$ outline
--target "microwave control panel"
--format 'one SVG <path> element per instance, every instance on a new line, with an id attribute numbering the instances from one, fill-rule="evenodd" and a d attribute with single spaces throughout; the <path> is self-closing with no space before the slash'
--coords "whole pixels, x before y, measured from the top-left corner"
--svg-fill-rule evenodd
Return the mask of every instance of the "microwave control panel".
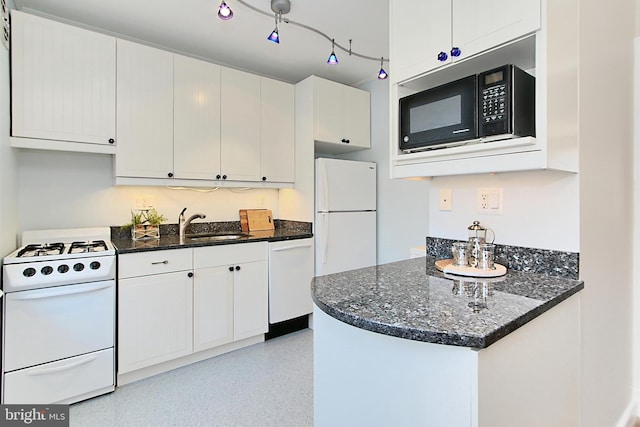
<path id="1" fill-rule="evenodd" d="M 505 120 L 506 92 L 506 85 L 502 84 L 488 88 L 482 90 L 482 122 L 487 123 L 498 120 Z"/>
<path id="2" fill-rule="evenodd" d="M 478 74 L 478 137 L 501 135 L 524 136 L 535 136 L 535 77 L 512 65 L 507 65 Z"/>

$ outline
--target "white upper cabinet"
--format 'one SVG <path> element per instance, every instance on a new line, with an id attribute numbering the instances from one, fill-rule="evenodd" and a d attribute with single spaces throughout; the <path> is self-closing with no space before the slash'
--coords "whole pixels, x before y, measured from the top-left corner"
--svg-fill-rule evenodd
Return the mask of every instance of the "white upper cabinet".
<path id="1" fill-rule="evenodd" d="M 104 152 L 109 153 L 115 152 L 116 70 L 116 38 L 12 10 L 11 15 L 12 36 L 11 41 L 12 93 L 12 136 L 19 137 L 12 140 L 12 146 L 77 151 Z"/>
<path id="2" fill-rule="evenodd" d="M 246 181 L 257 181 L 261 180 L 260 171 L 260 77 L 252 74 L 223 67 L 221 77 L 222 86 L 221 91 L 221 171 L 223 180 Z"/>
<path id="3" fill-rule="evenodd" d="M 390 0 L 390 56 L 392 60 L 390 67 L 390 75 L 393 82 L 399 82 L 430 71 L 455 61 L 462 60 L 532 33 L 539 29 L 541 11 L 540 0 L 437 0 L 426 2 L 418 0 Z"/>
<path id="4" fill-rule="evenodd" d="M 173 176 L 173 53 L 118 39 L 117 48 L 117 149 L 115 163 L 116 176 L 131 177 L 166 178 Z"/>
<path id="5" fill-rule="evenodd" d="M 448 56 L 451 48 L 451 0 L 432 0 L 428 1 L 412 0 L 390 0 L 390 62 L 389 69 L 391 81 L 400 81 L 438 67 L 443 64 L 438 59 L 438 54 L 444 50 Z"/>
<path id="6" fill-rule="evenodd" d="M 261 116 L 260 120 L 261 126 L 261 159 L 260 168 L 262 180 L 268 182 L 294 182 L 295 170 L 294 171 L 295 153 L 294 118 L 295 113 L 294 100 L 294 85 L 266 78 L 261 78 Z"/>
<path id="7" fill-rule="evenodd" d="M 453 40 L 452 45 L 460 50 L 460 58 L 468 57 L 532 33 L 540 28 L 541 18 L 541 5 L 540 0 L 452 0 L 452 7 L 453 21 L 452 28 Z"/>
<path id="8" fill-rule="evenodd" d="M 216 180 L 220 173 L 220 66 L 210 63 L 174 54 L 174 103 L 173 170 L 175 178 Z"/>
<path id="9" fill-rule="evenodd" d="M 366 91 L 316 77 L 312 77 L 313 83 L 314 138 L 316 151 L 334 154 L 363 149 L 370 148 L 370 94 Z"/>

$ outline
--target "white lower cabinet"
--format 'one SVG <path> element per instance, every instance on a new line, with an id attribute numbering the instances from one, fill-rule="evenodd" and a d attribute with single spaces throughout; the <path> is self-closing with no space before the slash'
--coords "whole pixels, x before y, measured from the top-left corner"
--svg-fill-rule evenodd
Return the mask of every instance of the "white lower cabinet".
<path id="1" fill-rule="evenodd" d="M 194 287 L 194 351 L 199 351 L 225 344 L 233 341 L 234 337 L 233 330 L 233 305 L 234 301 L 233 284 L 233 275 L 226 266 L 199 269 L 195 274 Z"/>
<path id="2" fill-rule="evenodd" d="M 268 328 L 268 242 L 251 243 L 145 252 L 119 255 L 118 302 L 118 371 L 119 385 L 139 379 L 263 340 Z"/>
<path id="3" fill-rule="evenodd" d="M 194 300 L 195 312 L 195 344 L 206 348 L 233 340 L 237 341 L 265 333 L 268 329 L 268 242 L 194 248 L 194 269 L 196 296 Z M 213 321 L 223 321 L 225 325 L 224 329 Z"/>
<path id="4" fill-rule="evenodd" d="M 243 263 L 235 266 L 234 277 L 234 339 L 237 340 L 268 332 L 268 266 L 266 246 L 265 244 L 265 258 L 261 261 Z"/>
<path id="5" fill-rule="evenodd" d="M 187 355 L 192 353 L 192 318 L 193 280 L 186 271 L 180 271 L 155 275 L 123 279 L 119 280 L 118 312 L 119 322 L 118 373 L 125 373 Z"/>

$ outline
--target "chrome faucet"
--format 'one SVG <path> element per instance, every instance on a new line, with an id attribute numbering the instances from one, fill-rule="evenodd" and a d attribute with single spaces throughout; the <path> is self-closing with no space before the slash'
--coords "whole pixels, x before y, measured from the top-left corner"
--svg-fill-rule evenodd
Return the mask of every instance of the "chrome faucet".
<path id="1" fill-rule="evenodd" d="M 179 215 L 178 223 L 179 227 L 179 235 L 181 240 L 184 240 L 185 236 L 185 231 L 192 221 L 198 218 L 204 219 L 207 216 L 201 213 L 197 213 L 191 216 L 185 220 L 184 212 L 188 209 L 185 207 Z"/>

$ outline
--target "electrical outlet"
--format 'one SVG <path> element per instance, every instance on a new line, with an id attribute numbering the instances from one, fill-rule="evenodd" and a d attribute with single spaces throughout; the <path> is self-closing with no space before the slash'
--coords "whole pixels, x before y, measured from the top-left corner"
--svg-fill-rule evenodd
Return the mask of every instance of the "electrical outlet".
<path id="1" fill-rule="evenodd" d="M 478 193 L 477 204 L 479 213 L 492 214 L 502 214 L 502 209 L 503 201 L 502 192 L 503 194 L 502 188 L 479 188 Z"/>
<path id="2" fill-rule="evenodd" d="M 452 209 L 452 190 L 450 189 L 440 189 L 439 198 L 439 209 L 442 211 L 451 211 Z"/>

